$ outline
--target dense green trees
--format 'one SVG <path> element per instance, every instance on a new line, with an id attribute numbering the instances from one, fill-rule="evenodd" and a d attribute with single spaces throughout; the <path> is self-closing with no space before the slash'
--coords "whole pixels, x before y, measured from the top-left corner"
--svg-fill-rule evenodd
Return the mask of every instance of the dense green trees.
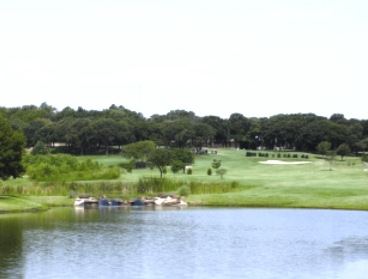
<path id="1" fill-rule="evenodd" d="M 59 155 L 25 155 L 24 161 L 27 168 L 27 173 L 32 180 L 41 181 L 62 181 L 85 180 L 111 179 L 115 179 L 120 176 L 120 172 L 119 168 L 107 168 L 89 158 L 80 162 L 75 156 L 57 154 Z"/>
<path id="2" fill-rule="evenodd" d="M 22 158 L 25 144 L 26 140 L 22 132 L 13 130 L 10 123 L 5 119 L 0 115 L 0 177 L 3 181 L 10 177 L 17 178 L 23 174 L 25 170 L 22 164 Z"/>
<path id="3" fill-rule="evenodd" d="M 316 115 L 311 113 L 305 114 L 280 114 L 269 117 L 259 118 L 248 118 L 240 113 L 232 113 L 228 119 L 223 119 L 217 116 L 212 116 L 197 117 L 194 112 L 182 110 L 173 110 L 164 115 L 153 115 L 149 118 L 145 118 L 141 114 L 127 109 L 122 106 L 112 105 L 107 109 L 100 111 L 84 109 L 80 107 L 76 110 L 68 106 L 60 111 L 43 102 L 39 107 L 32 105 L 14 108 L 0 108 L 0 113 L 10 124 L 12 128 L 24 132 L 27 147 L 32 147 L 40 140 L 44 142 L 47 147 L 52 147 L 56 143 L 64 143 L 68 151 L 81 154 L 100 152 L 109 153 L 131 143 L 150 140 L 157 146 L 164 146 L 172 148 L 195 148 L 197 153 L 201 153 L 204 147 L 236 147 L 250 149 L 262 148 L 271 149 L 285 148 L 311 152 L 315 152 L 319 143 L 326 141 L 331 142 L 331 149 L 335 150 L 343 144 L 348 145 L 351 151 L 357 153 L 367 148 L 364 139 L 368 137 L 368 120 L 346 119 L 343 114 L 334 114 L 329 118 Z"/>

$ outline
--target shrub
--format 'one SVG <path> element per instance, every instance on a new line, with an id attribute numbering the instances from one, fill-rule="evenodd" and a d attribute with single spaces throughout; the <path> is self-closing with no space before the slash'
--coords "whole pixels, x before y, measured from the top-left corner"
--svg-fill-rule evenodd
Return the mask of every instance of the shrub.
<path id="1" fill-rule="evenodd" d="M 362 162 L 368 162 L 368 155 L 364 153 L 361 158 Z"/>
<path id="2" fill-rule="evenodd" d="M 184 185 L 180 187 L 176 192 L 178 195 L 187 197 L 188 195 L 189 197 L 190 192 L 190 188 L 186 185 Z"/>
<path id="3" fill-rule="evenodd" d="M 245 156 L 247 157 L 251 157 L 254 156 L 254 153 L 247 151 Z"/>
<path id="4" fill-rule="evenodd" d="M 106 168 L 89 158 L 79 163 L 77 158 L 70 155 L 63 155 L 59 154 L 55 156 L 51 155 L 28 155 L 24 157 L 24 162 L 27 168 L 27 173 L 31 179 L 39 181 L 65 181 L 86 180 L 109 179 L 115 179 L 120 177 L 120 169 L 116 167 Z"/>
<path id="5" fill-rule="evenodd" d="M 33 148 L 31 152 L 32 155 L 44 155 L 48 154 L 48 151 L 46 147 L 42 141 L 37 141 L 36 145 Z"/>
<path id="6" fill-rule="evenodd" d="M 187 170 L 187 174 L 190 175 L 192 175 L 192 168 L 188 168 Z"/>
<path id="7" fill-rule="evenodd" d="M 277 158 L 281 158 L 281 154 L 279 152 L 277 155 Z"/>
<path id="8" fill-rule="evenodd" d="M 138 169 L 143 169 L 147 168 L 147 162 L 143 161 L 136 160 L 135 163 L 135 168 Z"/>
<path id="9" fill-rule="evenodd" d="M 129 162 L 121 163 L 120 166 L 121 167 L 125 169 L 125 171 L 126 169 L 128 173 L 132 173 L 132 170 L 135 168 L 136 164 L 134 159 L 130 160 Z"/>
<path id="10" fill-rule="evenodd" d="M 210 175 L 208 176 L 212 175 L 212 169 L 210 168 L 208 168 L 207 173 L 207 175 Z"/>
<path id="11" fill-rule="evenodd" d="M 298 155 L 297 154 L 293 154 L 292 158 L 293 157 L 294 158 L 298 158 Z"/>

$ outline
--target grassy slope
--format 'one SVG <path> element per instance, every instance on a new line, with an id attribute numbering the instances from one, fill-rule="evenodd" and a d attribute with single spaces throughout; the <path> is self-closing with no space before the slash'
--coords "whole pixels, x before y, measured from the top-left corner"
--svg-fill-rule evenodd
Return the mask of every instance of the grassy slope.
<path id="1" fill-rule="evenodd" d="M 264 165 L 257 162 L 275 158 L 271 157 L 272 151 L 269 158 L 245 158 L 245 150 L 238 151 L 234 149 L 218 149 L 218 155 L 205 155 L 197 156 L 193 168 L 193 175 L 185 175 L 180 172 L 175 175 L 169 170 L 165 177 L 185 181 L 217 182 L 222 180 L 217 175 L 207 176 L 207 169 L 211 167 L 211 163 L 214 158 L 222 160 L 222 167 L 227 169 L 227 173 L 224 177 L 224 181 L 237 181 L 244 186 L 239 192 L 217 195 L 192 195 L 187 198 L 188 202 L 192 204 L 247 206 L 295 207 L 332 208 L 359 209 L 368 209 L 368 172 L 364 172 L 364 168 L 359 158 L 347 158 L 343 161 L 335 160 L 333 164 L 333 171 L 329 171 L 329 163 L 322 159 L 311 157 L 307 160 L 313 163 L 302 165 Z M 158 170 L 133 170 L 132 174 L 123 174 L 119 180 L 129 183 L 136 182 L 141 176 L 159 176 Z M 106 165 L 119 165 L 123 159 L 117 155 L 109 156 L 92 156 L 92 158 Z M 14 185 L 18 183 L 26 184 L 30 182 L 26 179 L 5 182 Z M 298 161 L 304 159 L 286 159 L 282 158 L 279 160 L 290 161 Z M 4 208 L 4 204 L 0 201 L 0 210 Z M 63 204 L 59 200 L 53 204 Z"/>
<path id="2" fill-rule="evenodd" d="M 276 152 L 274 158 L 271 157 L 272 151 L 269 158 L 245 157 L 245 151 L 238 151 L 234 149 L 218 149 L 219 153 L 215 155 L 205 155 L 197 156 L 193 168 L 193 175 L 189 176 L 181 173 L 173 175 L 169 170 L 165 177 L 187 181 L 198 180 L 205 182 L 217 182 L 221 179 L 214 174 L 210 177 L 206 173 L 214 158 L 222 160 L 222 167 L 227 169 L 227 173 L 223 179 L 227 181 L 237 181 L 244 186 L 243 190 L 235 193 L 206 195 L 191 195 L 186 200 L 192 204 L 244 206 L 295 207 L 330 208 L 361 209 L 368 210 L 368 172 L 364 172 L 364 167 L 361 163 L 360 158 L 348 157 L 341 161 L 339 156 L 333 163 L 333 171 L 329 171 L 329 163 L 323 159 L 312 156 L 307 160 L 313 163 L 302 165 L 264 165 L 257 162 L 276 158 Z M 135 182 L 142 176 L 158 176 L 158 170 L 133 170 L 132 174 L 124 174 L 121 179 L 127 182 Z M 103 163 L 117 166 L 121 161 L 121 157 L 108 157 L 103 156 L 93 158 Z M 284 161 L 299 161 L 304 159 L 288 159 L 280 158 Z"/>

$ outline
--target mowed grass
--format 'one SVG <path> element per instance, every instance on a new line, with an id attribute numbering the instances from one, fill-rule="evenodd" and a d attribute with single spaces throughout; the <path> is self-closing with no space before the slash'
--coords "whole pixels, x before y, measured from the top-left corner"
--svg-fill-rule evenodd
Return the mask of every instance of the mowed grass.
<path id="1" fill-rule="evenodd" d="M 345 157 L 343 161 L 337 156 L 333 162 L 331 172 L 329 162 L 319 156 L 309 154 L 309 159 L 300 158 L 302 154 L 307 154 L 300 152 L 289 152 L 293 154 L 298 154 L 298 158 L 277 158 L 277 152 L 268 152 L 270 157 L 245 157 L 245 150 L 221 148 L 217 149 L 218 154 L 199 155 L 195 156 L 195 162 L 192 167 L 194 174 L 188 175 L 180 172 L 175 175 L 169 169 L 165 177 L 185 182 L 192 181 L 200 181 L 206 183 L 210 183 L 222 181 L 220 177 L 216 175 L 214 169 L 211 176 L 207 176 L 207 169 L 211 167 L 212 159 L 222 160 L 221 168 L 225 168 L 227 172 L 223 181 L 237 181 L 242 185 L 241 190 L 231 193 L 219 194 L 191 195 L 186 199 L 190 204 L 197 205 L 230 206 L 271 207 L 316 208 L 368 209 L 368 172 L 364 171 L 364 167 L 359 157 Z M 141 176 L 159 176 L 157 169 L 152 170 L 147 169 L 143 170 L 133 170 L 132 174 L 126 173 L 121 176 L 120 180 L 127 182 L 136 182 Z M 101 163 L 107 163 L 111 165 L 118 165 L 123 159 L 119 156 L 98 156 L 93 158 Z M 258 163 L 267 160 L 277 160 L 289 162 L 298 161 L 307 161 L 311 163 L 298 165 L 271 165 Z"/>
<path id="2" fill-rule="evenodd" d="M 52 206 L 69 206 L 73 203 L 69 197 L 53 196 L 0 196 L 0 213 L 7 212 L 25 212 L 32 211 L 45 210 Z"/>
<path id="3" fill-rule="evenodd" d="M 304 153 L 298 152 L 289 152 L 293 154 L 298 154 L 299 159 L 289 158 L 277 158 L 277 152 L 268 152 L 270 157 L 245 157 L 245 150 L 219 148 L 218 154 L 196 155 L 195 162 L 192 166 L 193 174 L 189 175 L 178 172 L 175 176 L 168 167 L 164 177 L 180 181 L 184 184 L 194 180 L 204 183 L 212 183 L 236 181 L 242 186 L 234 192 L 221 194 L 191 195 L 185 199 L 192 205 L 231 206 L 268 207 L 313 208 L 331 208 L 368 210 L 368 172 L 364 172 L 364 167 L 359 157 L 346 157 L 342 162 L 339 156 L 333 161 L 332 172 L 328 161 L 310 154 L 308 159 L 299 158 Z M 112 181 L 120 181 L 127 184 L 136 182 L 142 177 L 159 177 L 159 171 L 155 169 L 135 169 L 131 173 L 123 172 L 120 178 Z M 118 166 L 126 160 L 119 155 L 112 155 L 108 156 L 79 156 L 80 160 L 89 157 L 107 166 Z M 225 168 L 227 172 L 222 180 L 213 170 L 211 176 L 207 175 L 207 170 L 211 165 L 213 159 L 222 160 L 221 168 Z M 258 163 L 267 160 L 277 160 L 289 162 L 298 161 L 307 161 L 312 163 L 299 165 L 271 165 Z M 27 178 L 3 182 L 3 185 L 26 185 L 32 182 Z M 0 199 L 0 210 L 4 209 Z"/>

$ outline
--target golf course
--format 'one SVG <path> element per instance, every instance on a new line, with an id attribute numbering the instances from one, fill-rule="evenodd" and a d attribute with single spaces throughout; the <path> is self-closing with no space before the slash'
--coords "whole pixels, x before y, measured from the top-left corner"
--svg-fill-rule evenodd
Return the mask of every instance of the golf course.
<path id="1" fill-rule="evenodd" d="M 190 167 L 192 174 L 180 171 L 174 174 L 168 165 L 162 179 L 157 168 L 134 169 L 130 173 L 121 168 L 121 174 L 119 178 L 106 181 L 84 181 L 44 183 L 31 181 L 27 176 L 0 182 L 0 212 L 23 212 L 46 209 L 55 206 L 72 206 L 76 195 L 81 194 L 93 194 L 93 187 L 101 189 L 98 193 L 113 197 L 128 199 L 139 194 L 131 191 L 142 178 L 160 180 L 183 187 L 193 184 L 200 184 L 205 190 L 200 194 L 187 192 L 184 199 L 191 206 L 252 207 L 287 208 L 314 208 L 368 210 L 368 173 L 361 161 L 361 157 L 345 156 L 342 161 L 340 156 L 333 159 L 331 171 L 329 161 L 319 155 L 290 151 L 261 151 L 267 153 L 267 157 L 245 157 L 246 151 L 233 148 L 216 148 L 217 154 L 211 154 L 211 147 L 207 154 L 195 155 L 194 163 Z M 79 161 L 91 159 L 105 166 L 111 167 L 118 167 L 127 160 L 120 155 L 97 155 L 95 156 L 78 156 Z M 222 177 L 213 169 L 210 176 L 208 172 L 214 159 L 221 160 L 221 168 L 226 170 Z M 143 194 L 153 196 L 159 194 L 154 192 L 150 191 Z M 76 186 L 83 185 L 89 185 L 81 189 Z M 283 154 L 291 154 L 290 158 Z M 222 184 L 225 190 L 221 191 Z"/>

